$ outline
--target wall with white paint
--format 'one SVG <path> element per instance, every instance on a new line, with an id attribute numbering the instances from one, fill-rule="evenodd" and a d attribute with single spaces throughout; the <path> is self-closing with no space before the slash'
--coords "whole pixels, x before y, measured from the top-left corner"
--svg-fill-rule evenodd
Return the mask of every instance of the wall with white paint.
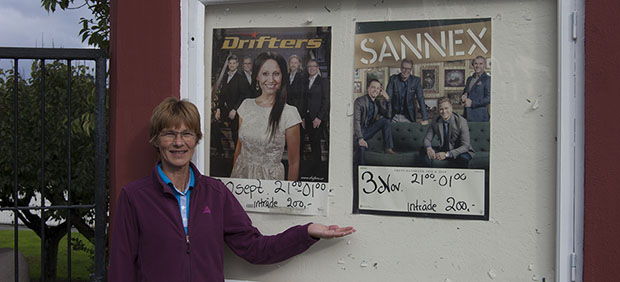
<path id="1" fill-rule="evenodd" d="M 441 281 L 554 281 L 555 255 L 556 100 L 556 33 L 556 1 L 524 1 L 502 0 L 493 1 L 429 0 L 407 1 L 374 0 L 370 1 L 297 1 L 207 6 L 205 15 L 205 83 L 211 78 L 210 65 L 212 28 L 308 26 L 332 26 L 330 181 L 329 216 L 315 217 L 264 214 L 251 214 L 254 223 L 265 234 L 275 234 L 290 226 L 311 221 L 355 226 L 358 232 L 348 237 L 320 242 L 303 254 L 279 264 L 264 266 L 251 265 L 229 252 L 226 257 L 225 272 L 227 278 L 257 281 Z M 444 19 L 491 17 L 493 22 L 493 66 L 491 124 L 490 221 L 480 221 L 376 216 L 352 214 L 352 160 L 353 44 L 355 21 L 372 21 Z M 210 84 L 205 84 L 205 101 L 210 101 Z M 210 108 L 206 103 L 205 119 Z"/>

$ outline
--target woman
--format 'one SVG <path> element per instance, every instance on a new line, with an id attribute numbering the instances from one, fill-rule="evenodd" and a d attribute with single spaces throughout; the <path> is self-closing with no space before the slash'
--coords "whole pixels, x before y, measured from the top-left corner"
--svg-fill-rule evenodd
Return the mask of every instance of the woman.
<path id="1" fill-rule="evenodd" d="M 269 179 L 284 180 L 284 167 L 281 162 L 283 150 L 286 144 L 288 149 L 288 180 L 298 180 L 299 169 L 300 115 L 294 107 L 287 104 L 287 93 L 285 85 L 289 84 L 289 78 L 284 58 L 275 52 L 266 52 L 260 54 L 255 60 L 252 74 L 254 87 L 258 92 L 258 98 L 244 100 L 238 110 L 239 120 L 239 139 L 236 147 L 231 178 Z"/>
<path id="2" fill-rule="evenodd" d="M 253 263 L 274 263 L 285 260 L 306 250 L 320 238 L 332 238 L 348 235 L 355 231 L 352 227 L 326 226 L 312 223 L 302 226 L 295 226 L 277 235 L 263 236 L 252 224 L 248 216 L 234 196 L 221 181 L 202 175 L 190 161 L 196 146 L 201 139 L 200 116 L 195 106 L 187 101 L 180 101 L 175 98 L 167 98 L 153 112 L 150 122 L 150 142 L 155 147 L 160 160 L 155 166 L 151 175 L 128 184 L 120 191 L 112 229 L 110 251 L 109 281 L 223 281 L 223 262 L 224 242 L 236 254 Z"/>

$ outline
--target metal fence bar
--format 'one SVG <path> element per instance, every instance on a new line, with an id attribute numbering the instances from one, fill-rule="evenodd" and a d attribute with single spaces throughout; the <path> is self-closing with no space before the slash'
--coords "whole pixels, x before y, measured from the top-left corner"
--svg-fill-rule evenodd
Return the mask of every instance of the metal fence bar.
<path id="1" fill-rule="evenodd" d="M 65 205 L 47 206 L 43 207 L 39 206 L 20 206 L 16 207 L 0 208 L 0 211 L 8 211 L 29 210 L 45 210 L 66 209 L 77 209 L 86 208 L 90 209 L 95 208 L 96 204 L 91 204 L 87 205 Z"/>
<path id="2" fill-rule="evenodd" d="M 91 281 L 102 282 L 105 280 L 105 220 L 106 209 L 105 196 L 106 172 L 106 144 L 105 140 L 106 132 L 106 111 L 105 107 L 106 103 L 106 87 L 105 83 L 106 67 L 106 61 L 104 56 L 99 56 L 96 61 L 95 109 L 95 181 L 95 270 L 95 274 Z"/>
<path id="3" fill-rule="evenodd" d="M 102 49 L 86 49 L 64 48 L 22 48 L 4 47 L 0 47 L 0 53 L 2 54 L 2 58 L 19 59 L 62 59 L 85 60 L 95 60 L 101 56 L 106 57 Z"/>
<path id="4" fill-rule="evenodd" d="M 41 198 L 41 206 L 45 208 L 45 69 L 45 59 L 42 59 L 40 63 L 41 65 L 41 141 L 41 192 L 40 190 Z M 45 210 L 41 209 L 40 226 L 41 231 L 40 235 L 41 241 L 41 282 L 45 282 L 45 250 L 46 246 L 45 241 L 45 217 L 44 219 Z"/>
<path id="5" fill-rule="evenodd" d="M 71 80 L 72 76 L 71 65 L 71 59 L 68 59 L 67 62 L 67 125 L 67 157 L 68 161 L 67 184 L 67 204 L 71 206 L 71 119 Z M 67 269 L 68 281 L 71 282 L 71 218 L 71 209 L 67 209 Z"/>
<path id="6" fill-rule="evenodd" d="M 18 141 L 18 120 L 19 116 L 18 107 L 18 84 L 19 80 L 18 75 L 18 59 L 14 59 L 14 139 L 13 137 L 14 143 L 14 194 L 13 196 L 14 200 L 14 207 L 17 208 L 18 206 Z M 19 277 L 18 272 L 19 272 L 18 251 L 18 240 L 19 236 L 18 229 L 18 214 L 16 209 L 13 213 L 14 217 L 14 260 L 15 282 L 18 282 Z"/>

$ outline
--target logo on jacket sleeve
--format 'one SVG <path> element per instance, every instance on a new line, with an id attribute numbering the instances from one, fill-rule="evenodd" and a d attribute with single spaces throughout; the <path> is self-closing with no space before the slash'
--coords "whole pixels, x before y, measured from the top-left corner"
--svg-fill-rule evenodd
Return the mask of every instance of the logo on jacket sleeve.
<path id="1" fill-rule="evenodd" d="M 211 211 L 209 207 L 207 206 L 209 205 L 206 205 L 203 210 L 202 213 L 205 214 L 211 214 Z"/>

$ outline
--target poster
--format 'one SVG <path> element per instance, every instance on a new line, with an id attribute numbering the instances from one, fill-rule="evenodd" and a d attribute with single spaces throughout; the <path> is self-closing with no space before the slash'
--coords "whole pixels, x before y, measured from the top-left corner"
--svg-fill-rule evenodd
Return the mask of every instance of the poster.
<path id="1" fill-rule="evenodd" d="M 329 131 L 331 52 L 331 27 L 304 27 L 300 28 L 230 28 L 213 30 L 212 78 L 210 149 L 210 175 L 221 179 L 235 195 L 247 211 L 301 214 L 326 214 L 329 153 Z"/>
<path id="2" fill-rule="evenodd" d="M 357 22 L 356 27 L 354 58 L 354 116 L 353 121 L 354 213 L 489 220 L 489 182 L 491 79 L 491 18 L 460 19 L 378 22 Z"/>

